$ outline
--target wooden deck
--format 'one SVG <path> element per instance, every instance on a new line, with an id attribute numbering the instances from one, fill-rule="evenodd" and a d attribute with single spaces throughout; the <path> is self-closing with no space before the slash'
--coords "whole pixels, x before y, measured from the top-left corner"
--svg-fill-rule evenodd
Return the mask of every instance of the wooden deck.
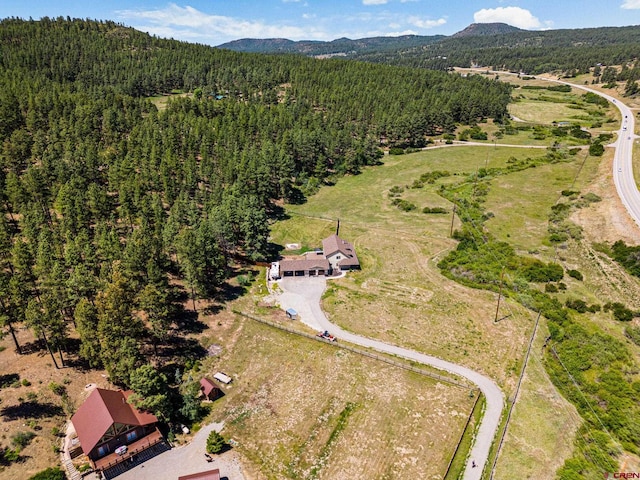
<path id="1" fill-rule="evenodd" d="M 163 437 L 159 430 L 156 428 L 152 433 L 132 443 L 127 446 L 127 452 L 122 455 L 112 453 L 94 462 L 94 470 L 101 471 L 112 467 L 128 460 L 135 455 L 163 441 Z"/>

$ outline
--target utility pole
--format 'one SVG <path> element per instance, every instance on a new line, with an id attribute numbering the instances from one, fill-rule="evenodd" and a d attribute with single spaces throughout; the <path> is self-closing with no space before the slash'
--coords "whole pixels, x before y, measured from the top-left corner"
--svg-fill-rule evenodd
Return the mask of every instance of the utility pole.
<path id="1" fill-rule="evenodd" d="M 450 230 L 450 237 L 454 236 L 453 235 L 453 232 L 454 222 L 456 211 L 456 206 L 455 199 L 453 203 L 452 216 Z"/>
<path id="2" fill-rule="evenodd" d="M 497 305 L 495 314 L 494 323 L 497 323 L 501 297 L 501 294 L 503 285 L 504 267 L 502 267 L 500 278 L 499 293 L 497 301 Z"/>

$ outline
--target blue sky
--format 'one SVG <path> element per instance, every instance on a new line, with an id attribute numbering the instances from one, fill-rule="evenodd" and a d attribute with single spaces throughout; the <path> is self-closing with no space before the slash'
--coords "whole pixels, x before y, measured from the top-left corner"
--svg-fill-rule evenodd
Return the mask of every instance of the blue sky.
<path id="1" fill-rule="evenodd" d="M 293 0 L 140 0 L 104 0 L 100 2 L 89 0 L 0 0 L 0 18 L 11 17 L 32 18 L 66 16 L 77 18 L 104 19 L 113 20 L 155 35 L 211 45 L 216 45 L 239 38 L 288 38 L 294 40 L 330 40 L 341 37 L 356 38 L 407 34 L 430 35 L 450 35 L 473 23 L 502 22 L 530 30 L 636 25 L 640 24 L 640 0 Z"/>

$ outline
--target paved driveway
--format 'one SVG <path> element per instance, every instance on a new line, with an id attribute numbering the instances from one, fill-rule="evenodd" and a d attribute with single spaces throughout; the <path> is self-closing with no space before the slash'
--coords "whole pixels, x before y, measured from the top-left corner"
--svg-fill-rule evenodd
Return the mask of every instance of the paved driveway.
<path id="1" fill-rule="evenodd" d="M 491 379 L 466 367 L 452 363 L 442 359 L 376 340 L 360 336 L 343 330 L 329 321 L 320 306 L 321 297 L 326 285 L 326 279 L 322 277 L 287 277 L 279 282 L 283 292 L 278 296 L 281 309 L 294 308 L 299 312 L 301 321 L 318 330 L 327 330 L 342 340 L 415 361 L 464 377 L 476 385 L 486 397 L 486 410 L 471 450 L 464 473 L 464 480 L 480 480 L 484 468 L 499 425 L 504 403 L 503 393 Z"/>
<path id="2" fill-rule="evenodd" d="M 235 452 L 231 450 L 219 455 L 211 455 L 214 459 L 211 463 L 207 462 L 204 456 L 207 437 L 212 430 L 221 431 L 223 424 L 219 423 L 212 423 L 204 427 L 194 435 L 193 439 L 189 444 L 172 449 L 153 458 L 116 477 L 117 480 L 177 480 L 179 476 L 191 474 L 218 468 L 220 472 L 221 478 L 228 478 L 228 480 L 245 480 L 242 469 Z"/>

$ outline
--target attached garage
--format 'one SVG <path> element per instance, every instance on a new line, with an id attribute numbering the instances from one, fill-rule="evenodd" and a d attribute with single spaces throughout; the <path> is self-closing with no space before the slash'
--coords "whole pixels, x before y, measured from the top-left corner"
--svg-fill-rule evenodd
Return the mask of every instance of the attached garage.
<path id="1" fill-rule="evenodd" d="M 284 260 L 280 261 L 280 272 L 283 277 L 289 277 L 293 276 L 297 277 L 326 275 L 326 273 L 329 269 L 329 261 L 323 258 L 316 258 L 318 259 L 304 260 Z"/>

